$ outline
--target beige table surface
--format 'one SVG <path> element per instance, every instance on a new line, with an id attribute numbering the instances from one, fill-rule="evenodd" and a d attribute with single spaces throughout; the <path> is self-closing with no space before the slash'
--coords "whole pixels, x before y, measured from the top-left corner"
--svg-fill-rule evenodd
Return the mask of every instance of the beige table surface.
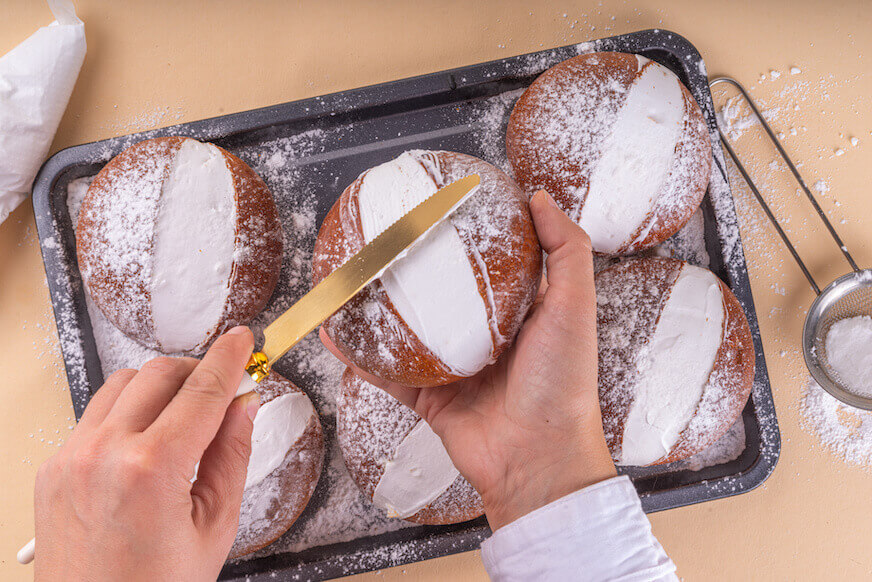
<path id="1" fill-rule="evenodd" d="M 117 135 L 273 104 L 635 30 L 660 27 L 681 33 L 699 48 L 711 74 L 728 73 L 746 82 L 766 105 L 811 182 L 823 179 L 831 188 L 823 201 L 861 265 L 872 264 L 872 200 L 868 177 L 872 175 L 872 78 L 867 74 L 872 56 L 872 5 L 861 0 L 820 2 L 807 0 L 721 2 L 656 0 L 585 2 L 477 2 L 473 0 L 430 2 L 187 2 L 183 0 L 117 1 L 77 0 L 79 14 L 86 23 L 89 53 L 52 150 Z M 782 457 L 773 476 L 757 490 L 737 497 L 651 515 L 654 530 L 686 580 L 856 580 L 872 578 L 872 502 L 870 473 L 837 459 L 802 427 L 799 403 L 807 378 L 798 348 L 802 320 L 814 296 L 744 190 L 737 188 L 744 240 L 783 439 Z M 25 202 L 0 228 L 0 387 L 4 403 L 0 415 L 0 580 L 29 579 L 33 570 L 15 564 L 14 553 L 32 534 L 32 484 L 36 469 L 71 432 L 73 420 L 30 204 Z M 847 268 L 796 197 L 783 172 L 768 166 L 774 155 L 749 134 L 739 141 L 781 212 L 792 217 L 789 225 L 822 281 L 830 281 Z M 366 575 L 359 579 L 485 580 L 477 551 Z M 40 0 L 1 0 L 0 55 L 52 18 Z"/>

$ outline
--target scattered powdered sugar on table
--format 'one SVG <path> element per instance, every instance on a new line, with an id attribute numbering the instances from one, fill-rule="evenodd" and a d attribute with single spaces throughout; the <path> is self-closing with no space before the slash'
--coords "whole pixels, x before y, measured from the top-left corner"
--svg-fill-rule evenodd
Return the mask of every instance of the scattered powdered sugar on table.
<path id="1" fill-rule="evenodd" d="M 814 117 L 823 130 L 827 128 L 827 116 L 833 116 L 833 97 L 845 89 L 848 94 L 855 77 L 839 76 L 828 73 L 817 75 L 795 65 L 777 80 L 765 75 L 755 84 L 745 84 L 773 131 L 793 158 L 816 198 L 832 221 L 847 224 L 854 217 L 842 207 L 837 197 L 837 177 L 815 174 L 814 153 L 818 160 L 841 160 L 862 144 L 861 140 L 845 128 L 831 128 L 835 142 L 804 143 L 802 136 L 808 131 L 803 118 Z M 818 219 L 804 201 L 804 193 L 798 189 L 787 167 L 778 157 L 753 113 L 739 96 L 724 99 L 735 91 L 715 91 L 715 99 L 719 104 L 718 121 L 785 230 L 802 253 L 811 232 L 824 231 Z M 822 443 L 839 457 L 853 464 L 872 466 L 872 415 L 844 404 L 832 397 L 810 378 L 800 400 L 804 426 L 819 437 Z M 730 163 L 726 168 L 734 186 L 733 192 L 746 243 L 754 246 L 758 260 L 770 262 L 770 270 L 776 273 L 795 268 L 765 215 L 734 165 Z M 781 319 L 790 314 L 802 318 L 803 312 L 785 305 L 774 307 L 768 317 Z M 746 146 L 763 141 L 766 155 L 754 155 L 755 149 Z M 789 294 L 782 285 L 772 284 L 771 289 L 779 295 Z M 794 207 L 793 196 L 803 197 L 801 208 Z M 791 373 L 797 379 L 807 377 L 804 371 Z"/>
<path id="2" fill-rule="evenodd" d="M 850 391 L 861 396 L 872 397 L 872 316 L 858 316 L 841 320 L 833 324 L 828 331 L 825 342 L 826 360 L 830 367 L 835 371 L 838 378 L 844 387 Z"/>
<path id="3" fill-rule="evenodd" d="M 845 404 L 833 397 L 810 378 L 807 384 L 800 408 L 803 416 L 803 426 L 818 436 L 824 446 L 838 457 L 851 464 L 872 468 L 872 412 L 860 410 Z"/>

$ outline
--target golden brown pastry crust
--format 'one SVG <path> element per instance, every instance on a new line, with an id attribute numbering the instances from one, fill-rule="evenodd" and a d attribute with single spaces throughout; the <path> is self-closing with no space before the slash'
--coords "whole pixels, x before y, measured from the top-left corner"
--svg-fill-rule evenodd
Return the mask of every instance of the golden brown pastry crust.
<path id="1" fill-rule="evenodd" d="M 156 219 L 163 180 L 167 178 L 175 155 L 187 137 L 162 137 L 137 143 L 117 155 L 95 177 L 81 206 L 76 233 L 78 264 L 91 298 L 112 323 L 128 336 L 148 347 L 163 351 L 155 335 L 151 312 L 148 274 L 150 270 L 148 262 L 153 250 L 153 229 L 145 228 L 141 222 Z M 220 148 L 233 180 L 236 209 L 235 249 L 228 300 L 220 323 L 190 354 L 202 353 L 216 337 L 233 326 L 249 322 L 266 305 L 277 283 L 282 261 L 282 232 L 273 198 L 263 180 L 248 166 L 232 154 Z M 108 234 L 110 222 L 124 220 L 108 211 L 107 200 L 118 195 L 134 195 L 148 202 L 150 209 L 146 216 L 137 216 L 137 224 L 113 224 L 112 229 L 125 228 L 132 234 L 120 242 Z M 120 182 L 134 187 L 118 188 Z M 126 261 L 121 269 L 118 261 Z"/>

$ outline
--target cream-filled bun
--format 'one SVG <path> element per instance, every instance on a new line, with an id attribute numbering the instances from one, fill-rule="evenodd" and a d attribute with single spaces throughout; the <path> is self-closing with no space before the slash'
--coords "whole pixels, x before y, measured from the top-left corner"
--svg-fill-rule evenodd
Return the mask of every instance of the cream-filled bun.
<path id="1" fill-rule="evenodd" d="M 483 515 L 482 501 L 476 490 L 457 472 L 440 439 L 420 416 L 385 392 L 346 370 L 337 406 L 337 436 L 349 473 L 365 495 L 389 516 L 423 524 L 438 525 L 462 522 Z"/>
<path id="2" fill-rule="evenodd" d="M 624 261 L 597 273 L 596 281 L 599 358 L 599 394 L 607 443 L 617 464 L 642 466 L 677 461 L 701 451 L 719 439 L 740 416 L 752 389 L 755 363 L 752 338 L 744 311 L 733 293 L 709 270 L 670 258 L 643 258 Z"/>
<path id="3" fill-rule="evenodd" d="M 318 234 L 313 257 L 313 277 L 316 284 L 412 208 L 445 185 L 477 172 L 482 183 L 451 216 L 437 225 L 402 258 L 324 323 L 323 327 L 338 349 L 359 367 L 380 378 L 410 386 L 431 387 L 474 375 L 497 358 L 511 344 L 536 296 L 542 268 L 541 252 L 529 211 L 528 198 L 503 171 L 479 159 L 455 152 L 414 150 L 364 172 L 343 193 L 327 215 Z"/>
<path id="4" fill-rule="evenodd" d="M 595 252 L 608 255 L 628 254 L 657 245 L 679 230 L 690 218 L 704 196 L 710 176 L 712 156 L 709 134 L 699 105 L 672 71 L 640 55 L 600 51 L 573 57 L 547 70 L 523 93 L 511 113 L 506 140 L 507 153 L 519 184 L 529 191 L 544 188 L 589 235 Z"/>
<path id="5" fill-rule="evenodd" d="M 263 403 L 255 418 L 251 441 L 251 449 L 236 538 L 229 555 L 231 559 L 253 552 L 275 541 L 291 527 L 309 502 L 320 477 L 325 453 L 324 439 L 319 417 L 307 395 L 287 379 L 273 372 L 256 387 Z"/>
<path id="6" fill-rule="evenodd" d="M 240 159 L 217 146 L 182 137 L 166 137 L 144 141 L 127 148 L 108 163 L 95 177 L 82 203 L 76 232 L 79 269 L 92 299 L 112 323 L 130 337 L 151 348 L 167 353 L 202 353 L 217 336 L 235 325 L 246 323 L 263 308 L 275 288 L 281 267 L 282 233 L 274 201 L 264 182 Z"/>

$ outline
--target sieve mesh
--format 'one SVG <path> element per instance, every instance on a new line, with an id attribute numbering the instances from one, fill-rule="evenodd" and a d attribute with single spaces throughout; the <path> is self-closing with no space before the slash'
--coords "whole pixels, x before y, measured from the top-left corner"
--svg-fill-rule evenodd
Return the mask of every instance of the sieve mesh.
<path id="1" fill-rule="evenodd" d="M 839 399 L 863 408 L 872 408 L 872 400 L 850 393 L 842 384 L 837 374 L 830 365 L 827 356 L 825 342 L 831 326 L 840 320 L 860 316 L 872 316 L 872 269 L 846 275 L 836 280 L 822 292 L 809 310 L 804 335 L 804 348 L 809 369 L 819 384 Z"/>

